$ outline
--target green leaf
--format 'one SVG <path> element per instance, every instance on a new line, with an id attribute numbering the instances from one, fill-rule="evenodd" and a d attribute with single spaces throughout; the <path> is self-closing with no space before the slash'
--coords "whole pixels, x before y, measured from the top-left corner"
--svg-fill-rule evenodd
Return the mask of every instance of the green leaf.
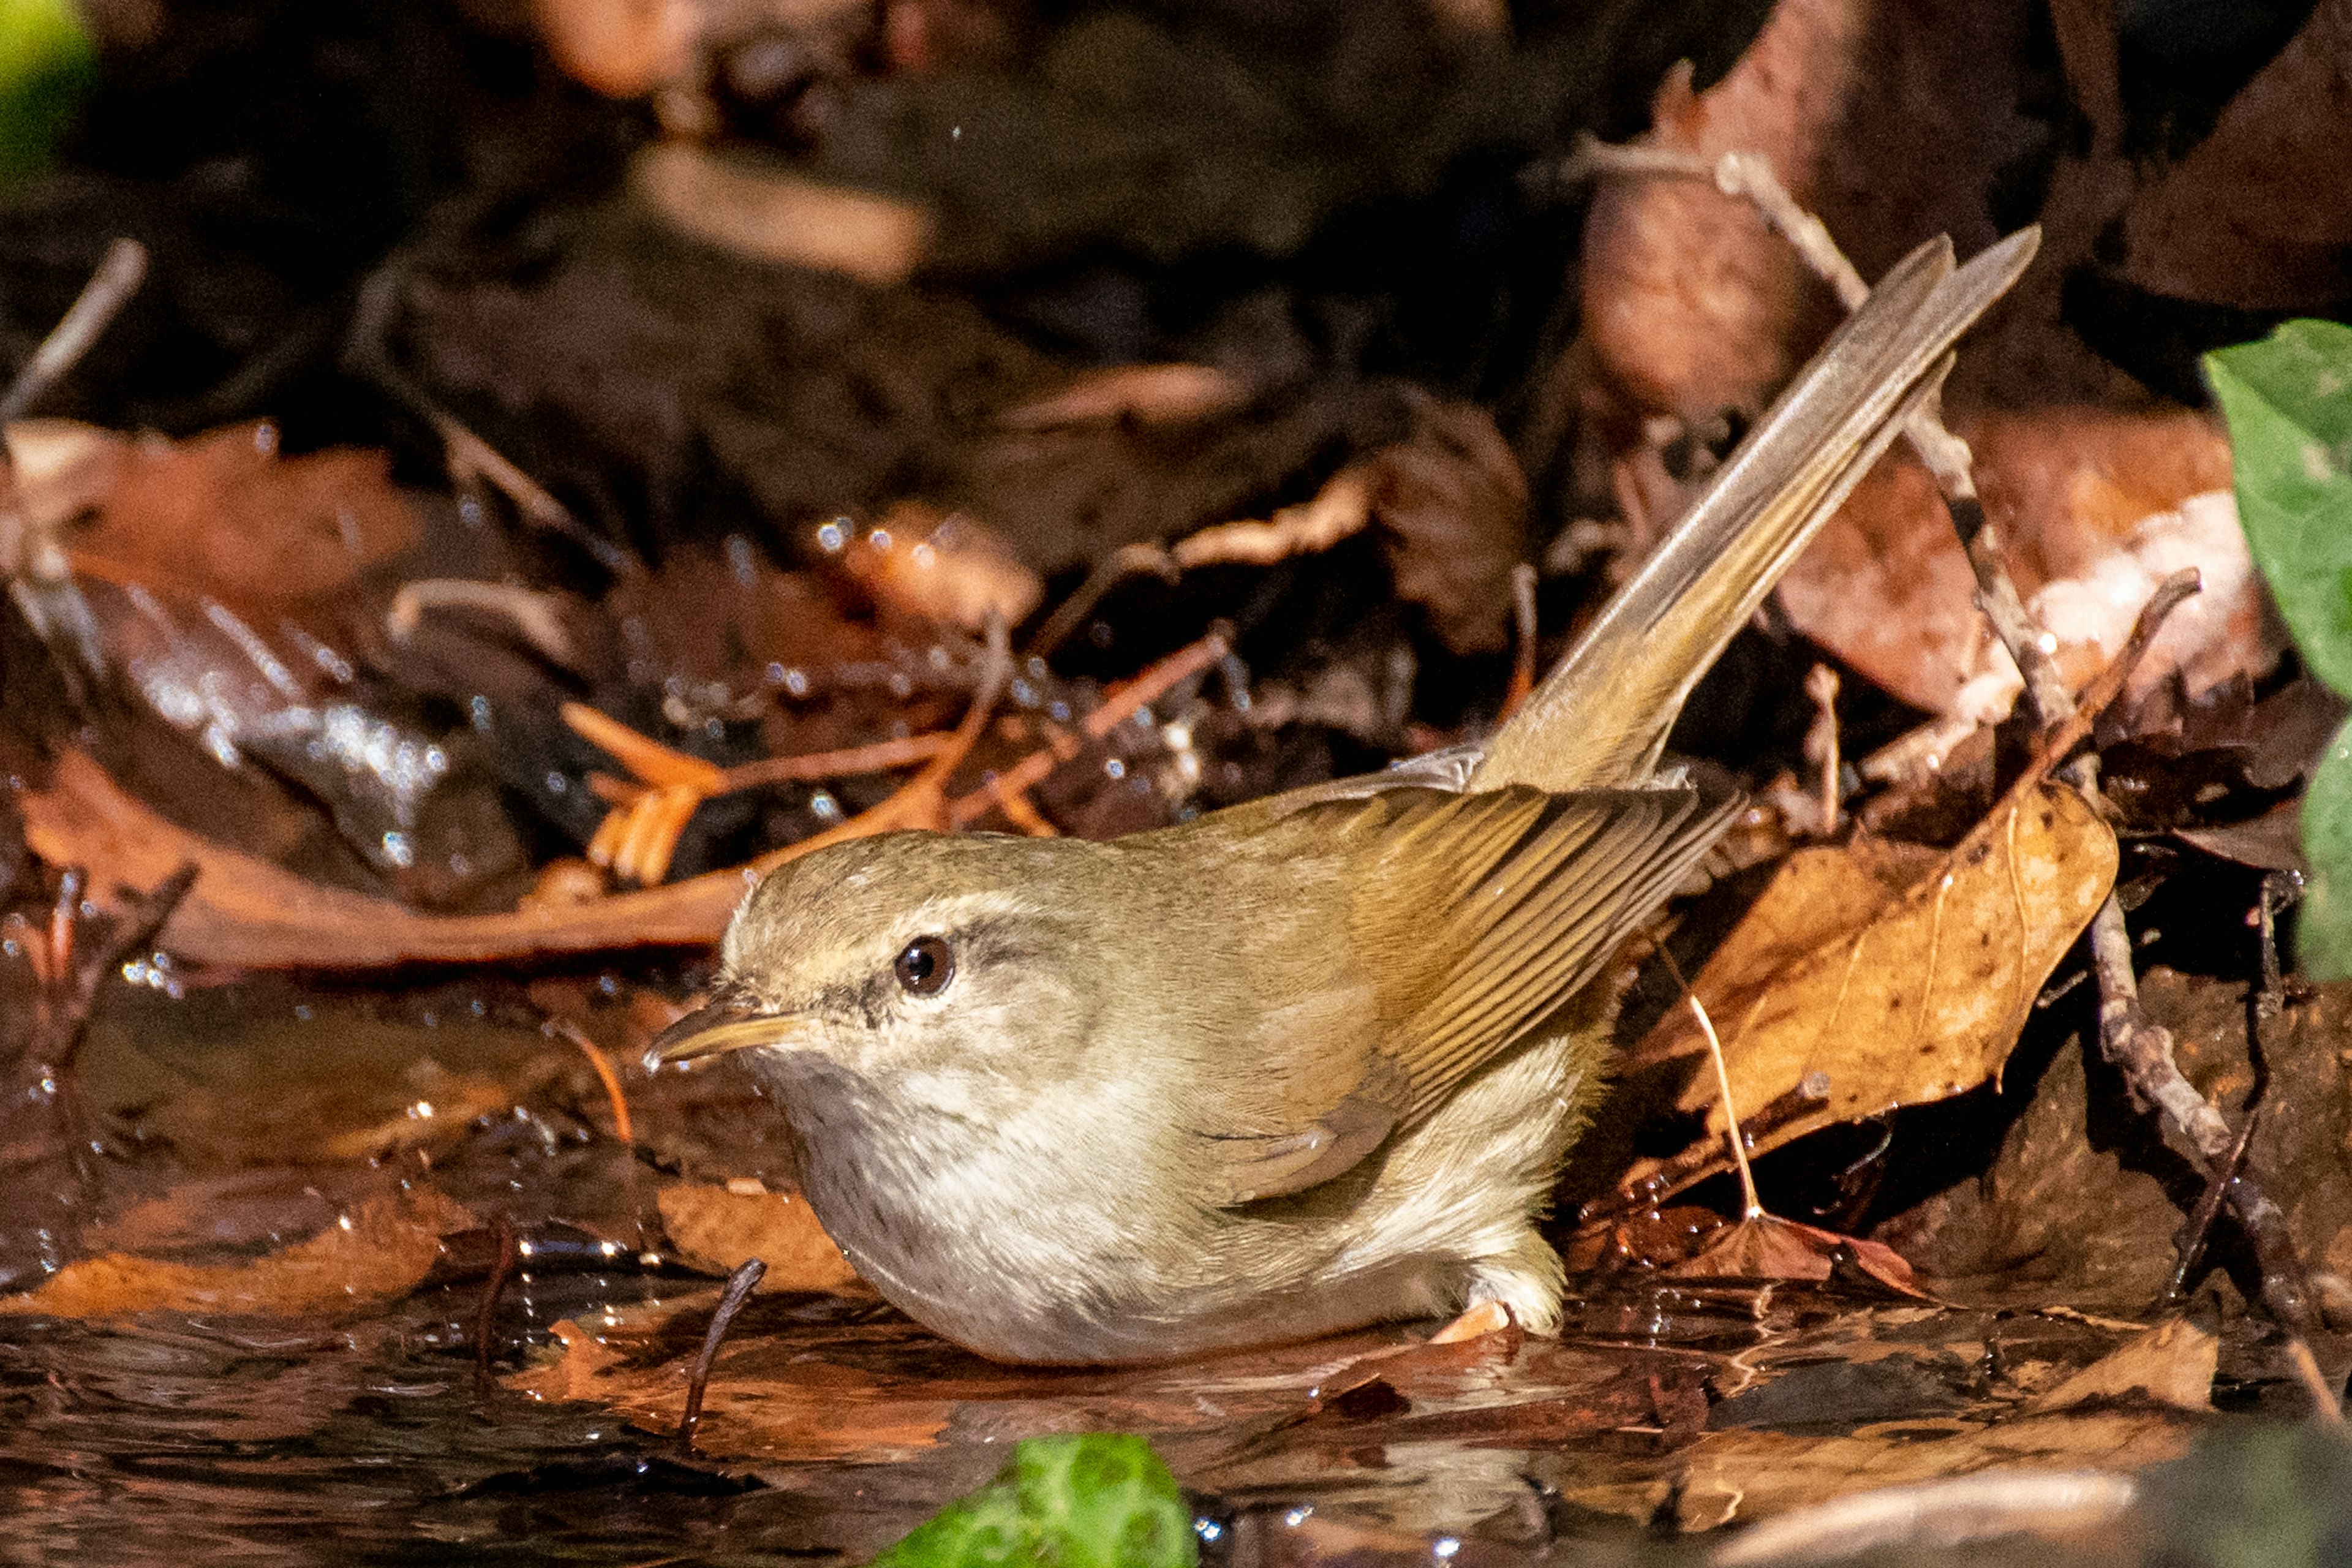
<path id="1" fill-rule="evenodd" d="M 2316 980 L 2352 978 L 2352 723 L 2348 723 L 2331 741 L 2307 787 L 2301 812 L 2304 850 L 2311 873 L 2301 901 L 2296 929 L 2298 955 L 2305 973 Z"/>
<path id="2" fill-rule="evenodd" d="M 72 0 L 0 0 L 0 183 L 13 182 L 47 165 L 57 142 L 70 126 L 97 72 L 97 51 Z"/>
<path id="3" fill-rule="evenodd" d="M 1013 1461 L 994 1482 L 944 1509 L 876 1559 L 878 1568 L 1196 1568 L 1198 1548 L 1181 1490 L 1145 1438 L 1117 1433 L 1027 1438 L 1017 1445 Z"/>
<path id="4" fill-rule="evenodd" d="M 2240 516 L 2253 555 L 2310 668 L 2338 692 L 2352 695 L 2352 327 L 2314 320 L 2297 320 L 2281 326 L 2269 339 L 2210 353 L 2204 359 L 2205 371 L 2229 425 Z"/>

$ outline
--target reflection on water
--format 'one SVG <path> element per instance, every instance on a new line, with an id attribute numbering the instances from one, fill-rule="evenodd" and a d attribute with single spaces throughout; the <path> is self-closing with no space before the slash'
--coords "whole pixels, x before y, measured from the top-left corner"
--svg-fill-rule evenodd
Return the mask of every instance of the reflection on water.
<path id="1" fill-rule="evenodd" d="M 358 1324 L 309 1333 L 278 1321 L 160 1320 L 123 1328 L 19 1319 L 5 1326 L 0 1365 L 0 1561 L 80 1564 L 446 1561 L 457 1547 L 471 1561 L 632 1563 L 685 1555 L 698 1562 L 801 1551 L 854 1532 L 856 1498 L 824 1503 L 673 1463 L 659 1440 L 586 1406 L 546 1405 L 476 1383 L 467 1331 L 471 1291 L 436 1292 Z M 541 1311 L 588 1313 L 605 1299 L 633 1300 L 658 1284 L 584 1279 L 536 1287 Z M 844 1519 L 839 1531 L 813 1525 L 820 1510 Z"/>

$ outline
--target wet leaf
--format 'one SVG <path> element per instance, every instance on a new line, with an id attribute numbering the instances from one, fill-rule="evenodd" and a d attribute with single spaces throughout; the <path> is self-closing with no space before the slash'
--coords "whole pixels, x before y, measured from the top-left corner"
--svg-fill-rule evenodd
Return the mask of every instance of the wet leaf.
<path id="1" fill-rule="evenodd" d="M 390 481 L 390 459 L 382 452 L 341 447 L 293 458 L 280 457 L 276 427 L 256 423 L 176 443 L 150 439 L 126 443 L 110 489 L 99 504 L 95 526 L 70 539 L 77 567 L 119 581 L 144 582 L 215 598 L 240 610 L 282 605 L 348 588 L 362 569 L 393 558 L 416 542 L 418 521 Z"/>
<path id="2" fill-rule="evenodd" d="M 1173 1479 L 1147 1439 L 1129 1435 L 1095 1433 L 1025 1439 L 1017 1445 L 1013 1461 L 997 1481 L 947 1508 L 876 1559 L 877 1568 L 995 1568 L 998 1564 L 1053 1563 L 1073 1568 L 1191 1568 L 1199 1557 L 1189 1510 Z"/>
<path id="3" fill-rule="evenodd" d="M 1674 1501 L 1673 1519 L 1686 1530 L 1706 1530 L 1875 1488 L 2011 1466 L 2053 1469 L 2132 1469 L 2180 1457 L 2197 1434 L 2197 1420 L 2179 1411 L 2053 1414 L 1999 1422 L 1944 1418 L 1876 1423 L 1849 1434 L 1820 1436 L 1763 1430 L 1711 1432 L 1677 1456 L 1677 1464 L 1654 1478 L 1589 1484 L 1573 1479 L 1560 1489 L 1567 1500 L 1600 1511 L 1654 1521 L 1661 1505 Z"/>
<path id="4" fill-rule="evenodd" d="M 1738 1102 L 1752 1109 L 1796 1089 L 1812 1072 L 1828 1076 L 1826 1099 L 1758 1142 L 1770 1148 L 1826 1123 L 1951 1097 L 1998 1076 L 2043 981 L 2106 895 L 2117 865 L 2115 837 L 2073 790 L 2041 784 L 2004 801 L 1948 856 L 1870 841 L 1795 854 L 1692 984 L 1720 1032 Z M 1685 1008 L 1669 1012 L 1635 1055 L 1643 1062 L 1704 1053 L 1705 1043 Z M 1720 1141 L 1725 1122 L 1712 1075 L 1699 1072 L 1682 1094 L 1683 1109 L 1706 1111 L 1712 1136 Z M 1652 1160 L 1628 1173 L 1629 1185 L 1658 1167 Z"/>
<path id="5" fill-rule="evenodd" d="M 682 1261 L 718 1275 L 728 1275 L 750 1258 L 758 1258 L 767 1266 L 759 1289 L 764 1291 L 837 1291 L 857 1284 L 856 1272 L 803 1197 L 764 1191 L 753 1181 L 749 1189 L 679 1183 L 662 1188 L 656 1195 L 666 1230 Z"/>
<path id="6" fill-rule="evenodd" d="M 2219 1338 L 2183 1316 L 2171 1319 L 2139 1335 L 2031 1402 L 2025 1408 L 2028 1415 L 2059 1411 L 2095 1402 L 2135 1398 L 2192 1412 L 2210 1411 L 2210 1390 L 2220 1354 Z"/>
<path id="7" fill-rule="evenodd" d="M 1892 1249 L 1877 1242 L 1851 1237 L 1768 1214 L 1748 1218 L 1716 1231 L 1700 1249 L 1673 1266 L 1667 1272 L 1698 1277 L 1828 1280 L 1841 1251 L 1866 1274 L 1895 1290 L 1906 1295 L 1922 1295 L 1910 1266 Z"/>
<path id="8" fill-rule="evenodd" d="M 362 1202 L 309 1239 L 250 1263 L 200 1265 L 113 1253 L 67 1265 L 31 1292 L 0 1300 L 0 1314 L 36 1314 L 74 1318 L 119 1318 L 149 1311 L 236 1312 L 339 1315 L 408 1290 L 424 1279 L 440 1254 L 440 1236 L 475 1224 L 466 1208 L 427 1187 Z"/>

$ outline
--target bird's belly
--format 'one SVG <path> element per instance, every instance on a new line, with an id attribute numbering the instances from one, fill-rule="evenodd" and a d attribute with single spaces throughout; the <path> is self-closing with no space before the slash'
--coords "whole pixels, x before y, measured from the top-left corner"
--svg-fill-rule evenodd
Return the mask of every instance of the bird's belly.
<path id="1" fill-rule="evenodd" d="M 896 1307 L 941 1336 L 992 1359 L 1022 1363 L 1107 1364 L 1159 1362 L 1308 1338 L 1385 1320 L 1450 1313 L 1461 1294 L 1459 1258 L 1409 1254 L 1332 1274 L 1328 1262 L 1352 1238 L 1339 1228 L 1318 1239 L 1286 1223 L 1286 1268 L 1269 1269 L 1259 1223 L 1190 1207 L 1157 1206 L 1150 1212 L 1148 1235 L 1120 1233 L 1108 1216 L 1137 1212 L 1132 1205 L 1107 1205 L 1098 1193 L 1053 1191 L 1034 1168 L 1024 1175 L 933 1167 L 926 1182 L 876 1182 L 862 1173 L 812 1161 L 803 1177 L 811 1206 L 859 1272 Z"/>

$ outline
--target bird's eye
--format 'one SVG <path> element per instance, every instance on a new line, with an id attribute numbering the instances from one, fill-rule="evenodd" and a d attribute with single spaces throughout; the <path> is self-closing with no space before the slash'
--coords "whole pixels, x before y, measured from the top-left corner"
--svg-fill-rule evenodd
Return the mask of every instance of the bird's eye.
<path id="1" fill-rule="evenodd" d="M 954 973 L 953 953 L 945 939 L 932 934 L 914 939 L 898 956 L 893 966 L 895 976 L 905 990 L 916 995 L 934 995 L 945 989 Z"/>

